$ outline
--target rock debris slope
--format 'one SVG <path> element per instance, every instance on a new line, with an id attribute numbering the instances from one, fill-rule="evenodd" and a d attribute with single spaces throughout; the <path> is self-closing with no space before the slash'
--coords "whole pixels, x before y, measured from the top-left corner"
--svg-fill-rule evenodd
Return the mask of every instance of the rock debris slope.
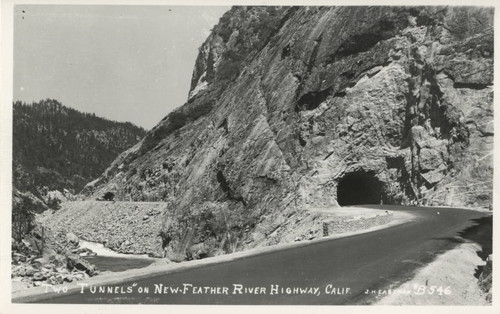
<path id="1" fill-rule="evenodd" d="M 194 248 L 210 255 L 279 241 L 282 233 L 300 223 L 309 208 L 344 205 L 359 202 L 481 207 L 490 206 L 492 196 L 493 94 L 493 9 L 471 7 L 234 7 L 224 15 L 200 49 L 193 74 L 191 90 L 187 103 L 168 115 L 136 145 L 119 156 L 101 176 L 84 189 L 92 199 L 112 191 L 118 200 L 164 201 L 169 209 L 154 219 L 162 219 L 163 236 L 174 253 L 182 253 Z"/>

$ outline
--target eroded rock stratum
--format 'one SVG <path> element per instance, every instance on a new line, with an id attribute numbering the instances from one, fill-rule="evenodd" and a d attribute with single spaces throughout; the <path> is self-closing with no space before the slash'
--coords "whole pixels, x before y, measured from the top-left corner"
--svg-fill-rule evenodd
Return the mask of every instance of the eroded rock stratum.
<path id="1" fill-rule="evenodd" d="M 194 70 L 190 95 L 186 104 L 167 116 L 134 147 L 120 155 L 99 179 L 88 185 L 85 190 L 89 197 L 95 198 L 111 191 L 117 200 L 166 202 L 168 209 L 153 219 L 162 219 L 158 230 L 152 230 L 152 241 L 159 241 L 155 233 L 162 232 L 172 251 L 183 254 L 190 250 L 200 250 L 209 255 L 261 245 L 280 242 L 281 234 L 299 224 L 308 214 L 307 209 L 360 202 L 478 207 L 489 207 L 492 198 L 493 142 L 493 8 L 466 7 L 235 7 L 225 14 L 201 48 Z"/>

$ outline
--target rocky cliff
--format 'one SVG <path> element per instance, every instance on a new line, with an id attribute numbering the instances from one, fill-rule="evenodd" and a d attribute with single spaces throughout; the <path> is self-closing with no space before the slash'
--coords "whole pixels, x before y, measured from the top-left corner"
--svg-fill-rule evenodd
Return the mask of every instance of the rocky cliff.
<path id="1" fill-rule="evenodd" d="M 490 205 L 492 196 L 493 94 L 493 8 L 464 7 L 234 7 L 224 15 L 200 49 L 193 75 L 191 90 L 187 103 L 168 115 L 136 145 L 119 156 L 101 176 L 84 189 L 92 199 L 112 191 L 118 200 L 165 201 L 169 208 L 154 219 L 161 219 L 164 243 L 173 251 L 181 254 L 190 248 L 203 246 L 210 256 L 215 250 L 230 251 L 260 245 L 280 242 L 287 230 L 299 224 L 310 208 L 339 206 L 360 203 L 411 204 L 476 207 Z"/>

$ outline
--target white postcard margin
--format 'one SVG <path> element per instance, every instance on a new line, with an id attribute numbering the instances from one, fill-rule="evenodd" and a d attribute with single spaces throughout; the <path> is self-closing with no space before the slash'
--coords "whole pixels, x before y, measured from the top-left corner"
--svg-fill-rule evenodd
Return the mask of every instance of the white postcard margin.
<path id="1" fill-rule="evenodd" d="M 83 305 L 11 304 L 11 278 L 10 252 L 11 226 L 12 150 L 13 50 L 13 5 L 26 4 L 37 4 L 122 5 L 345 5 L 450 5 L 481 6 L 495 7 L 495 29 L 499 29 L 499 4 L 492 0 L 462 0 L 448 1 L 444 0 L 422 1 L 411 0 L 403 1 L 396 0 L 376 1 L 345 0 L 333 1 L 263 1 L 219 0 L 198 1 L 188 0 L 182 1 L 140 0 L 37 0 L 1 0 L 1 66 L 0 77 L 1 81 L 0 106 L 0 202 L 2 209 L 0 215 L 0 313 L 27 313 L 31 312 L 42 313 L 109 313 L 116 312 L 125 313 L 150 312 L 175 313 L 179 312 L 194 313 L 230 313 L 237 312 L 242 314 L 259 312 L 272 313 L 330 313 L 337 310 L 343 313 L 364 313 L 368 311 L 372 313 L 420 313 L 424 312 L 441 313 L 500 313 L 500 298 L 499 271 L 497 267 L 493 267 L 493 306 L 332 306 L 201 306 L 179 305 Z M 494 163 L 495 163 L 493 200 L 494 212 L 500 207 L 500 174 L 497 168 L 500 163 L 500 136 L 494 136 Z M 494 262 L 499 260 L 499 233 L 500 217 L 494 214 L 493 256 Z M 494 106 L 495 110 L 495 130 L 500 124 L 500 115 L 496 113 L 500 108 L 498 97 L 498 88 L 495 83 Z M 498 56 L 499 47 L 498 32 L 495 32 L 495 74 L 499 73 Z"/>

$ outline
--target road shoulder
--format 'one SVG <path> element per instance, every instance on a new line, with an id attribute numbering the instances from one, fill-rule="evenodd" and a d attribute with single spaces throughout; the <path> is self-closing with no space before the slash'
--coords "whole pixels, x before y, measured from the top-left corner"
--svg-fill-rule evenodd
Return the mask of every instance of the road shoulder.
<path id="1" fill-rule="evenodd" d="M 461 243 L 453 249 L 440 255 L 432 262 L 426 266 L 418 270 L 412 279 L 398 286 L 392 287 L 391 290 L 398 292 L 385 296 L 374 305 L 486 305 L 492 305 L 486 301 L 485 294 L 479 287 L 477 278 L 474 276 L 478 266 L 484 266 L 485 262 L 476 253 L 482 249 L 477 243 Z M 411 293 L 402 293 L 405 292 L 411 291 Z"/>

